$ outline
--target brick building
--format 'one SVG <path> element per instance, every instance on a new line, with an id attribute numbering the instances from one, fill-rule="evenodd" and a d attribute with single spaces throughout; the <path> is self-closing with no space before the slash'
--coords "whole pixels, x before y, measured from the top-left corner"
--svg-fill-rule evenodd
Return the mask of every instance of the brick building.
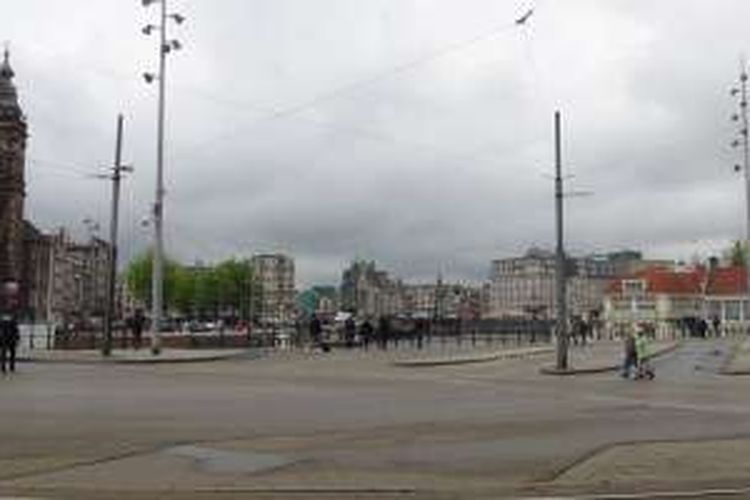
<path id="1" fill-rule="evenodd" d="M 23 260 L 25 177 L 25 154 L 27 135 L 26 121 L 19 104 L 16 89 L 12 81 L 14 74 L 9 62 L 9 55 L 6 48 L 0 70 L 0 280 L 12 280 L 21 282 L 23 274 Z M 25 285 L 21 283 L 22 289 Z"/>

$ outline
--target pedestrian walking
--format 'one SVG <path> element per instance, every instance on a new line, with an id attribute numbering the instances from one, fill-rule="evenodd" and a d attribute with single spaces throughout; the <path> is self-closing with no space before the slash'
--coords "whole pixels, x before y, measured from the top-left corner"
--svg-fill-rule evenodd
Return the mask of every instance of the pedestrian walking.
<path id="1" fill-rule="evenodd" d="M 345 344 L 347 348 L 353 347 L 356 334 L 356 324 L 353 316 L 349 316 L 346 320 L 344 324 L 344 328 Z"/>
<path id="2" fill-rule="evenodd" d="M 2 287 L 2 296 L 0 296 L 0 370 L 4 375 L 8 369 L 11 373 L 15 371 L 16 352 L 20 336 L 18 320 L 16 313 L 18 304 L 18 286 L 16 282 L 12 281 L 6 281 Z"/>
<path id="3" fill-rule="evenodd" d="M 322 325 L 320 320 L 315 313 L 313 314 L 310 321 L 309 330 L 310 336 L 312 343 L 313 347 L 322 347 Z"/>
<path id="4" fill-rule="evenodd" d="M 639 328 L 635 339 L 635 343 L 637 364 L 636 379 L 647 379 L 652 380 L 655 375 L 653 369 L 648 361 L 648 339 L 644 330 L 644 328 Z"/>
<path id="5" fill-rule="evenodd" d="M 387 350 L 388 344 L 391 334 L 391 327 L 389 319 L 385 316 L 381 316 L 379 320 L 378 331 L 378 339 L 381 350 Z"/>
<path id="6" fill-rule="evenodd" d="M 133 341 L 133 347 L 137 350 L 141 348 L 142 342 L 142 336 L 146 318 L 145 317 L 141 309 L 137 309 L 131 319 L 130 323 L 130 327 L 132 335 Z"/>
<path id="7" fill-rule="evenodd" d="M 0 316 L 0 369 L 2 373 L 6 373 L 8 368 L 11 372 L 15 372 L 16 351 L 20 336 L 19 331 L 18 322 L 14 314 L 9 312 L 3 312 Z"/>
<path id="8" fill-rule="evenodd" d="M 417 349 L 421 350 L 423 347 L 424 338 L 425 330 L 425 322 L 421 319 L 417 319 L 415 326 L 415 332 L 417 344 Z"/>
<path id="9" fill-rule="evenodd" d="M 366 352 L 369 348 L 369 345 L 372 339 L 373 335 L 373 327 L 368 318 L 366 318 L 360 328 L 360 335 L 363 347 Z"/>
<path id="10" fill-rule="evenodd" d="M 621 374 L 623 378 L 630 378 L 632 369 L 637 366 L 637 357 L 635 337 L 632 332 L 628 332 L 625 338 L 624 345 L 624 360 Z"/>
<path id="11" fill-rule="evenodd" d="M 721 322 L 720 318 L 716 315 L 714 315 L 712 319 L 713 333 L 716 338 L 721 337 L 721 329 L 720 331 Z"/>

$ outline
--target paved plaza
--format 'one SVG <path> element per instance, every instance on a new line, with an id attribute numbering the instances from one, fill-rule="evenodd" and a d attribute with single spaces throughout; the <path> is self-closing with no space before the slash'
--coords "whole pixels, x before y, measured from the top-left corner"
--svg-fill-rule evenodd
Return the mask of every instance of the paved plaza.
<path id="1" fill-rule="evenodd" d="M 690 491 L 721 488 L 736 490 L 749 486 L 747 464 L 750 453 L 750 377 L 724 375 L 729 361 L 742 364 L 747 352 L 736 339 L 684 341 L 653 361 L 658 375 L 654 382 L 625 381 L 614 371 L 567 376 L 544 375 L 539 370 L 554 363 L 554 351 L 516 352 L 475 363 L 399 366 L 407 354 L 380 351 L 274 352 L 193 363 L 23 363 L 16 374 L 0 379 L 0 496 L 34 498 L 161 498 L 173 499 L 231 498 L 524 498 L 664 491 Z M 571 359 L 575 365 L 602 366 L 618 363 L 619 344 L 602 343 L 593 347 L 574 347 Z M 470 356 L 466 350 L 445 355 Z"/>

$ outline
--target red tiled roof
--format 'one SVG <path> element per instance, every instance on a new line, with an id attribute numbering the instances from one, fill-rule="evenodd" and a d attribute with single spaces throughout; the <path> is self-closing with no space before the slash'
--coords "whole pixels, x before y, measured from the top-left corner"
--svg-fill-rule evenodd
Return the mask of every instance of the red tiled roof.
<path id="1" fill-rule="evenodd" d="M 704 274 L 703 268 L 697 268 L 686 271 L 672 271 L 662 268 L 648 268 L 632 275 L 618 278 L 613 281 L 607 289 L 608 293 L 620 293 L 622 290 L 622 282 L 628 280 L 644 280 L 646 283 L 646 291 L 649 293 L 666 294 L 696 294 L 701 293 L 701 284 Z"/>
<path id="2" fill-rule="evenodd" d="M 666 294 L 702 294 L 705 282 L 707 295 L 739 295 L 747 293 L 747 281 L 745 269 L 741 267 L 722 267 L 709 270 L 701 265 L 689 270 L 683 271 L 672 271 L 661 268 L 650 268 L 629 276 L 621 277 L 612 281 L 607 288 L 607 293 L 622 293 L 622 281 L 642 279 L 646 282 L 647 293 Z"/>
<path id="3" fill-rule="evenodd" d="M 645 271 L 643 277 L 647 283 L 647 291 L 650 293 L 675 294 L 694 294 L 701 293 L 701 284 L 704 274 L 701 269 L 693 269 L 689 271 L 677 272 L 660 269 L 650 269 Z"/>
<path id="4" fill-rule="evenodd" d="M 747 293 L 747 275 L 744 267 L 735 266 L 733 267 L 719 268 L 715 269 L 711 272 L 707 288 L 707 294 L 712 295 L 739 295 Z"/>

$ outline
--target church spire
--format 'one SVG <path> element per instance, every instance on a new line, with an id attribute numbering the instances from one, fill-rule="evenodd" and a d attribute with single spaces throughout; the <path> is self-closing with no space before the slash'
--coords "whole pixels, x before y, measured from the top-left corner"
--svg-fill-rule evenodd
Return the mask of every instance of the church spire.
<path id="1" fill-rule="evenodd" d="M 0 119 L 7 118 L 21 118 L 22 115 L 18 100 L 16 89 L 12 81 L 15 74 L 10 65 L 10 57 L 7 42 L 3 54 L 3 60 L 0 66 Z"/>
<path id="2" fill-rule="evenodd" d="M 14 77 L 14 73 L 10 65 L 9 58 L 9 47 L 7 41 L 4 46 L 3 59 L 2 65 L 0 67 L 0 77 L 4 80 L 10 80 Z"/>

